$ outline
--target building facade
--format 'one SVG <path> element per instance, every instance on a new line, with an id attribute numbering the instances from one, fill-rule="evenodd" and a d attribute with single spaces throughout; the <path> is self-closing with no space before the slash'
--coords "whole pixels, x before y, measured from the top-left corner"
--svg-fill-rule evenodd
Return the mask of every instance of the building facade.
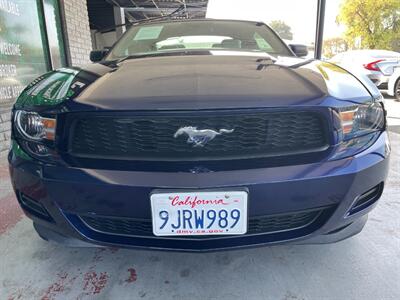
<path id="1" fill-rule="evenodd" d="M 89 55 L 92 48 L 91 35 L 90 31 L 87 4 L 86 0 L 0 0 L 0 157 L 5 155 L 9 146 L 10 134 L 10 128 L 11 108 L 20 93 L 28 83 L 40 75 L 51 70 L 67 66 L 79 66 L 89 63 Z"/>

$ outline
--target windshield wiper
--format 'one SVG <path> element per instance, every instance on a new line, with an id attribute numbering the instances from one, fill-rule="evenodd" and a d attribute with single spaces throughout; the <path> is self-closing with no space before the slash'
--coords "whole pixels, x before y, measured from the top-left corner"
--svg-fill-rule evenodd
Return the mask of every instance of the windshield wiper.
<path id="1" fill-rule="evenodd" d="M 142 54 L 134 54 L 128 55 L 115 61 L 116 64 L 119 64 L 127 60 L 141 58 L 149 56 L 155 53 L 144 53 Z"/>
<path id="2" fill-rule="evenodd" d="M 157 51 L 145 53 L 135 54 L 128 55 L 119 59 L 115 60 L 114 64 L 119 64 L 127 60 L 134 59 L 149 57 L 163 56 L 188 55 L 192 53 L 206 55 L 210 54 L 211 51 L 215 51 L 217 49 L 175 49 L 177 50 L 163 51 Z M 269 54 L 264 52 L 259 52 L 265 55 L 266 53 L 267 57 L 260 57 L 255 60 L 261 65 L 266 65 L 267 63 L 272 64 L 276 62 L 278 59 Z"/>
<path id="3" fill-rule="evenodd" d="M 259 58 L 255 61 L 259 63 L 266 62 L 274 62 L 278 60 L 272 57 L 266 57 L 264 58 Z"/>
<path id="4" fill-rule="evenodd" d="M 200 55 L 209 55 L 212 50 L 208 49 L 178 49 L 176 50 L 162 51 L 158 51 L 145 53 L 129 55 L 122 58 L 118 60 L 115 60 L 115 64 L 118 64 L 123 62 L 127 60 L 141 58 L 149 57 L 164 56 L 181 56 L 193 54 Z"/>
<path id="5" fill-rule="evenodd" d="M 298 68 L 302 66 L 310 63 L 311 62 L 315 61 L 317 59 L 313 58 L 309 58 L 311 59 L 307 59 L 299 63 L 291 65 L 288 66 L 291 68 Z"/>

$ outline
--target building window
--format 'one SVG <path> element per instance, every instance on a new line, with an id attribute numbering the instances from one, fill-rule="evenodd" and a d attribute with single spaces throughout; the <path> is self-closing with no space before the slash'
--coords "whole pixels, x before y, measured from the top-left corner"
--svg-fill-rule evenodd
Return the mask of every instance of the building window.
<path id="1" fill-rule="evenodd" d="M 0 3 L 0 113 L 9 110 L 24 87 L 37 77 L 42 74 L 52 69 L 61 67 L 66 65 L 66 61 L 59 6 L 57 0 L 2 0 Z"/>
<path id="2" fill-rule="evenodd" d="M 59 5 L 57 0 L 43 0 L 43 8 L 46 26 L 47 38 L 52 69 L 55 69 L 66 66 L 67 62 L 66 58 L 64 41 L 62 25 Z"/>

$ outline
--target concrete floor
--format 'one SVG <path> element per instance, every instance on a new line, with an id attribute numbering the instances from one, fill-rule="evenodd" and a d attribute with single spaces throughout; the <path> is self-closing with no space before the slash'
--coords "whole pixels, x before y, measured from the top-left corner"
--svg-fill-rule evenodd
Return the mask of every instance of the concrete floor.
<path id="1" fill-rule="evenodd" d="M 393 151 L 390 174 L 384 194 L 377 207 L 370 215 L 369 221 L 361 234 L 336 244 L 303 246 L 278 246 L 230 252 L 203 254 L 187 254 L 110 249 L 67 248 L 43 241 L 37 237 L 29 221 L 18 207 L 10 186 L 5 160 L 1 163 L 0 172 L 0 299 L 191 299 L 276 299 L 289 300 L 312 299 L 400 299 L 400 134 L 395 133 L 400 127 L 400 103 L 389 100 L 389 111 Z"/>

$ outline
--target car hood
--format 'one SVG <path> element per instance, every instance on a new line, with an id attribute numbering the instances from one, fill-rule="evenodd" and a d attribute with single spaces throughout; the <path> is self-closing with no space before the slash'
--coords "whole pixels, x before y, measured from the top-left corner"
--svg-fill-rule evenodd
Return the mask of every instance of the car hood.
<path id="1" fill-rule="evenodd" d="M 278 107 L 290 105 L 318 105 L 330 98 L 338 100 L 353 102 L 365 101 L 374 96 L 367 84 L 336 65 L 319 61 L 307 61 L 291 58 L 282 58 L 272 61 L 266 56 L 231 53 L 227 55 L 186 55 L 146 57 L 126 60 L 116 64 L 92 64 L 81 68 L 63 69 L 51 73 L 38 80 L 27 88 L 19 104 L 29 105 L 33 102 L 37 105 L 62 103 L 70 108 L 116 110 L 154 110 L 201 109 L 268 107 Z"/>

